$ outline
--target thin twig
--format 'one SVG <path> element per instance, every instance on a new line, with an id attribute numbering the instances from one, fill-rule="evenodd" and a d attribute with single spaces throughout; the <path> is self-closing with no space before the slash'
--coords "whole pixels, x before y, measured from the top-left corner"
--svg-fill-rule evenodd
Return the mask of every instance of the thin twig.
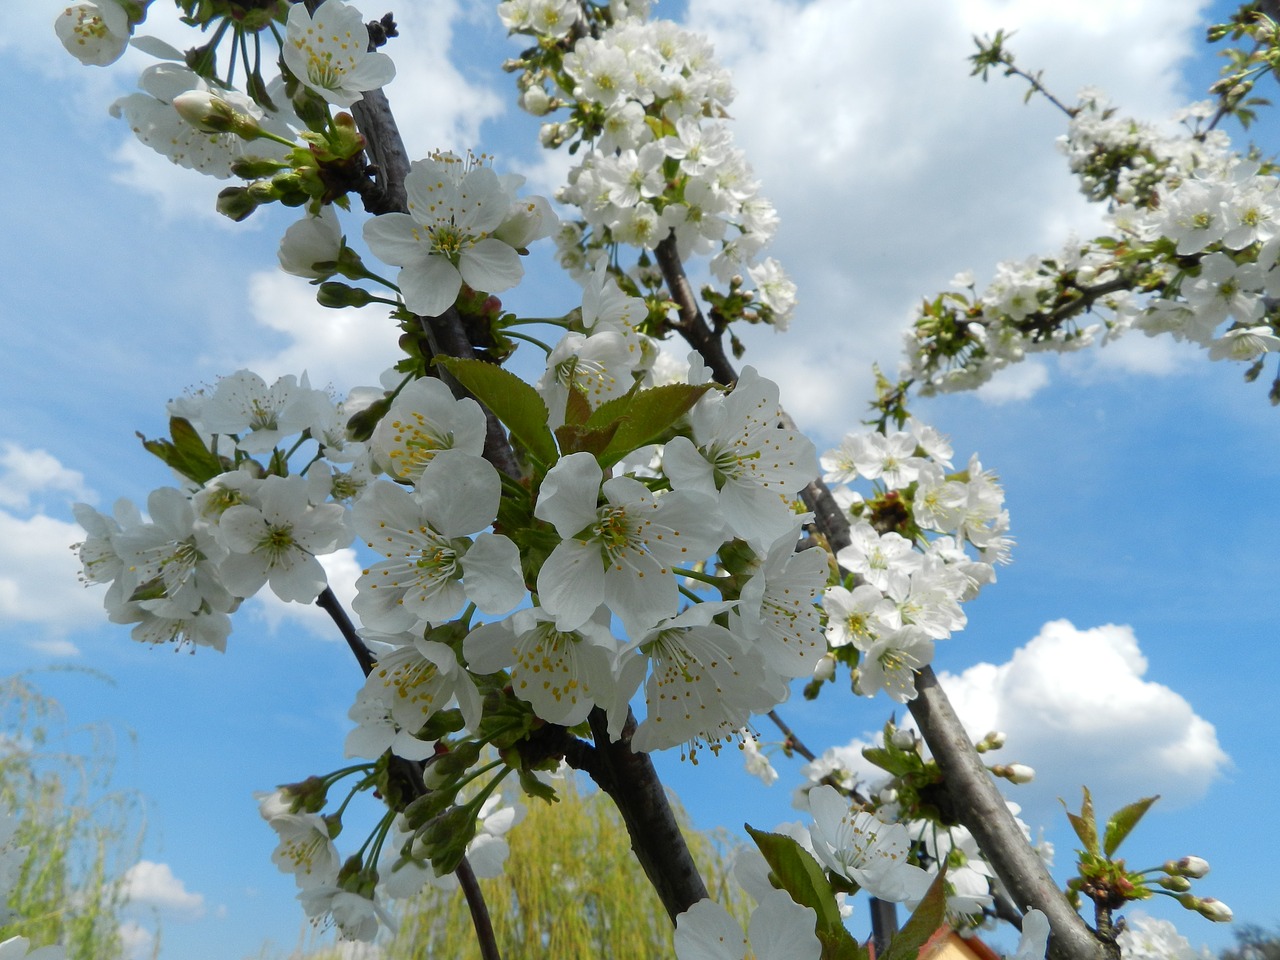
<path id="1" fill-rule="evenodd" d="M 455 873 L 468 904 L 483 960 L 502 960 L 500 955 L 486 903 L 476 877 L 467 859 L 464 857 Z"/>
<path id="2" fill-rule="evenodd" d="M 366 677 L 370 674 L 376 661 L 372 654 L 360 637 L 352 621 L 331 589 L 327 586 L 316 599 L 316 604 L 330 616 L 352 652 Z"/>

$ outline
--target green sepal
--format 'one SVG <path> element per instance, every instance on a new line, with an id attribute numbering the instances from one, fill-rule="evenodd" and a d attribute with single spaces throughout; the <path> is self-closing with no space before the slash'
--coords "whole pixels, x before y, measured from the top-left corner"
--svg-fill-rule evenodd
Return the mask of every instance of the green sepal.
<path id="1" fill-rule="evenodd" d="M 142 441 L 144 448 L 181 475 L 201 485 L 232 468 L 207 448 L 204 441 L 189 421 L 180 417 L 171 417 L 169 425 L 172 440 L 149 440 L 140 432 L 136 434 Z"/>
<path id="2" fill-rule="evenodd" d="M 475 734 L 479 741 L 492 743 L 495 748 L 503 751 L 527 736 L 532 729 L 536 720 L 528 705 L 506 691 L 497 691 L 485 697 L 482 719 Z"/>
<path id="3" fill-rule="evenodd" d="M 549 414 L 542 398 L 533 387 L 508 371 L 484 361 L 436 356 L 433 361 L 446 369 L 506 426 L 514 439 L 527 449 L 531 455 L 546 464 L 554 463 L 558 456 L 555 440 L 547 424 Z"/>
<path id="4" fill-rule="evenodd" d="M 1096 820 L 1090 792 L 1087 787 L 1083 787 L 1083 799 L 1080 815 L 1076 815 L 1067 810 L 1066 815 L 1077 836 L 1083 845 L 1085 852 L 1096 855 L 1100 853 L 1096 824 Z M 1065 801 L 1059 801 L 1063 803 L 1065 810 Z"/>
<path id="5" fill-rule="evenodd" d="M 921 955 L 921 947 L 932 938 L 946 920 L 946 900 L 945 883 L 946 867 L 944 863 L 926 893 L 904 926 L 896 933 L 885 951 L 877 960 L 914 960 Z"/>
<path id="6" fill-rule="evenodd" d="M 1104 833 L 1103 848 L 1106 857 L 1110 858 L 1115 851 L 1159 796 L 1155 795 L 1129 804 L 1113 814 L 1107 821 Z"/>
<path id="7" fill-rule="evenodd" d="M 593 430 L 602 430 L 617 424 L 612 438 L 597 459 L 602 467 L 608 468 L 636 449 L 656 441 L 669 431 L 673 424 L 683 417 L 713 385 L 671 384 L 632 392 L 604 403 L 588 419 L 585 426 Z"/>
<path id="8" fill-rule="evenodd" d="M 520 786 L 524 793 L 532 797 L 537 797 L 549 803 L 556 803 L 559 798 L 554 788 L 536 777 L 531 769 L 520 769 L 517 771 Z"/>
<path id="9" fill-rule="evenodd" d="M 814 858 L 791 837 L 757 830 L 748 825 L 743 825 L 770 866 L 772 883 L 786 891 L 796 903 L 813 909 L 817 916 L 816 935 L 822 946 L 821 960 L 867 960 L 868 955 L 844 926 L 834 892 L 823 869 Z"/>

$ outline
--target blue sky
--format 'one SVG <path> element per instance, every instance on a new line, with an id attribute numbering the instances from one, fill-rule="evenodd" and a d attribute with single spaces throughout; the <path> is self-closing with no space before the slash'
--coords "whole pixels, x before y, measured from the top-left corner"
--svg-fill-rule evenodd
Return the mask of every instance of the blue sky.
<path id="1" fill-rule="evenodd" d="M 143 649 L 104 619 L 98 596 L 76 584 L 70 501 L 139 501 L 169 478 L 132 435 L 161 433 L 169 397 L 247 365 L 268 377 L 302 371 L 339 389 L 372 382 L 393 357 L 395 330 L 379 311 L 331 313 L 309 303 L 310 287 L 275 270 L 274 249 L 292 213 L 266 210 L 237 226 L 211 213 L 216 184 L 146 153 L 105 107 L 132 88 L 142 56 L 96 72 L 70 61 L 52 37 L 53 0 L 0 8 L 0 66 L 16 106 L 3 159 L 7 221 L 0 307 L 4 345 L 0 405 L 0 673 L 25 670 L 66 708 L 70 728 L 101 721 L 120 732 L 116 784 L 145 798 L 150 886 L 138 881 L 140 930 L 161 924 L 163 960 L 231 960 L 291 950 L 303 925 L 292 882 L 268 861 L 274 839 L 259 819 L 250 792 L 339 766 L 358 671 L 316 612 L 254 602 L 238 612 L 226 655 Z M 1138 337 L 1102 351 L 1028 361 L 981 393 L 919 402 L 915 411 L 1002 475 L 1017 543 L 1015 561 L 969 610 L 970 627 L 939 648 L 937 664 L 978 735 L 995 722 L 1011 734 L 1003 759 L 1035 765 L 1038 781 L 1011 794 L 1059 849 L 1057 874 L 1067 877 L 1071 843 L 1056 797 L 1075 803 L 1087 782 L 1104 810 L 1154 792 L 1164 797 L 1127 844 L 1130 862 L 1145 866 L 1193 852 L 1214 864 L 1201 892 L 1227 901 L 1243 922 L 1280 923 L 1274 894 L 1256 883 L 1261 865 L 1275 863 L 1276 733 L 1260 725 L 1280 674 L 1271 550 L 1280 527 L 1265 491 L 1277 482 L 1276 418 L 1263 385 L 1170 343 Z M 1140 0 L 1049 5 L 1030 0 L 972 0 L 948 4 L 695 0 L 658 9 L 711 34 L 738 87 L 734 132 L 783 217 L 774 251 L 801 288 L 792 334 L 747 331 L 748 360 L 782 384 L 784 402 L 824 450 L 861 419 L 874 360 L 892 370 L 909 306 L 965 268 L 986 279 L 1000 260 L 1056 251 L 1071 231 L 1087 236 L 1097 225 L 1053 147 L 1062 119 L 1043 102 L 1024 107 L 1016 81 L 966 79 L 971 33 L 1016 28 L 1013 50 L 1065 97 L 1094 82 L 1134 115 L 1158 121 L 1200 93 L 1217 66 L 1200 41 L 1208 7 L 1192 0 Z M 548 193 L 565 163 L 536 149 L 536 124 L 514 110 L 511 81 L 497 66 L 512 50 L 489 6 L 442 2 L 401 13 L 403 62 L 390 94 L 415 157 L 437 147 L 485 150 Z M 780 783 L 764 789 L 729 751 L 694 768 L 664 756 L 658 763 L 701 827 L 771 826 L 800 816 L 789 805 L 798 765 L 778 759 Z M 856 742 L 881 726 L 894 704 L 828 694 L 816 703 L 788 703 L 783 714 L 814 749 Z M 535 252 L 524 283 L 503 301 L 526 316 L 565 312 L 577 293 Z M 1230 930 L 1156 903 L 1195 944 L 1226 945 Z M 1255 132 L 1275 145 L 1273 119 Z"/>

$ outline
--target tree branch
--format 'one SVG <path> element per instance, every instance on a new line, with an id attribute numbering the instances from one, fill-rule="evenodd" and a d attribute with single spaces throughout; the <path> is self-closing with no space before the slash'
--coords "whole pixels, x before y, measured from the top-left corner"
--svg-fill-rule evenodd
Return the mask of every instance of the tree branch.
<path id="1" fill-rule="evenodd" d="M 917 698 L 908 705 L 945 779 L 945 785 L 964 826 L 968 828 L 1021 909 L 1038 908 L 1048 916 L 1053 933 L 1050 948 L 1050 960 L 1102 960 L 1101 945 L 1052 880 L 1039 857 L 1027 841 L 992 780 L 931 669 L 927 667 L 916 676 Z M 681 319 L 676 328 L 701 355 L 720 383 L 731 384 L 737 377 L 719 341 L 706 324 L 679 259 L 673 232 L 655 251 L 672 299 L 677 303 Z M 809 484 L 802 493 L 833 553 L 850 544 L 849 524 L 820 477 Z M 784 423 L 791 429 L 795 425 L 784 413 Z"/>
<path id="2" fill-rule="evenodd" d="M 1048 917 L 1052 932 L 1049 948 L 1049 960 L 1103 960 L 1102 946 L 1053 880 L 1038 854 L 1032 849 L 971 742 L 931 667 L 926 667 L 916 675 L 917 696 L 908 706 L 944 777 L 947 790 L 962 824 L 969 830 L 1020 910 L 1039 909 Z"/>
<path id="3" fill-rule="evenodd" d="M 613 799 L 627 827 L 634 853 L 660 898 L 672 921 L 700 900 L 708 897 L 708 893 L 676 820 L 665 791 L 648 755 L 631 751 L 630 741 L 636 726 L 634 717 L 629 715 L 620 740 L 611 742 L 607 730 L 607 717 L 601 709 L 595 707 L 588 718 L 597 744 L 598 769 L 589 772 L 600 788 Z"/>

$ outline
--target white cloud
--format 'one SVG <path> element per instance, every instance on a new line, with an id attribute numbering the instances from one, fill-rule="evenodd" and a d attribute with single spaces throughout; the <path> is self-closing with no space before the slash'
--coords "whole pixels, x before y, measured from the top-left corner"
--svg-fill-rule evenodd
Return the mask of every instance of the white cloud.
<path id="1" fill-rule="evenodd" d="M 1022 762 L 1037 769 L 1035 782 L 1008 791 L 1024 808 L 1027 822 L 1052 823 L 1059 817 L 1058 797 L 1077 803 L 1082 785 L 1088 785 L 1104 812 L 1144 796 L 1160 793 L 1162 808 L 1185 806 L 1199 800 L 1230 761 L 1218 743 L 1214 727 L 1198 715 L 1183 697 L 1162 684 L 1143 679 L 1149 666 L 1131 627 L 1111 624 L 1082 630 L 1063 619 L 1046 623 L 1038 635 L 1002 664 L 979 663 L 958 675 L 942 674 L 940 679 L 968 732 L 976 739 L 991 729 L 1007 732 L 1006 747 L 989 758 L 993 762 Z"/>
<path id="2" fill-rule="evenodd" d="M 79 525 L 58 520 L 41 514 L 25 519 L 0 510 L 0 621 L 40 625 L 57 632 L 100 624 L 104 619 L 100 591 L 86 589 L 79 581 L 80 565 L 70 546 L 86 536 Z M 46 652 L 58 652 L 56 645 Z"/>
<path id="3" fill-rule="evenodd" d="M 396 78 L 385 89 L 411 158 L 421 158 L 437 148 L 462 154 L 469 148 L 480 148 L 479 128 L 484 121 L 504 113 L 507 92 L 504 88 L 501 96 L 488 86 L 467 80 L 453 63 L 460 56 L 455 41 L 454 25 L 461 15 L 458 0 L 441 0 L 430 4 L 405 4 L 395 10 L 400 39 L 391 40 L 385 49 L 396 61 Z"/>
<path id="4" fill-rule="evenodd" d="M 33 495 L 45 492 L 61 492 L 69 498 L 81 501 L 92 501 L 95 494 L 86 486 L 83 473 L 65 467 L 55 457 L 44 450 L 29 450 L 11 442 L 0 442 L 0 507 L 22 510 L 31 508 Z"/>
<path id="5" fill-rule="evenodd" d="M 288 336 L 293 342 L 275 354 L 250 360 L 245 365 L 270 381 L 281 375 L 308 372 L 312 385 L 320 389 L 331 383 L 343 396 L 352 386 L 378 384 L 379 376 L 398 351 L 399 328 L 388 314 L 389 308 L 375 304 L 361 309 L 333 309 L 322 307 L 315 300 L 316 289 L 304 280 L 278 272 L 261 272 L 251 275 L 248 286 L 251 313 L 260 325 Z"/>
<path id="6" fill-rule="evenodd" d="M 1149 337 L 1140 332 L 1132 331 L 1109 344 L 1103 350 L 1089 350 L 1064 356 L 1060 364 L 1067 375 L 1080 382 L 1087 383 L 1133 375 L 1162 377 L 1182 373 L 1204 366 L 1204 349 L 1189 342 L 1178 342 L 1170 336 Z"/>
<path id="7" fill-rule="evenodd" d="M 1159 121 L 1182 103 L 1177 66 L 1196 40 L 1199 0 L 1087 0 L 1066 7 L 1027 0 L 967 0 L 961 3 L 870 4 L 828 0 L 797 4 L 780 0 L 690 0 L 690 25 L 710 34 L 738 89 L 732 128 L 783 220 L 774 250 L 799 286 L 800 305 L 789 339 L 806 343 L 778 350 L 766 331 L 747 331 L 747 362 L 757 361 L 765 375 L 807 384 L 809 396 L 785 401 L 813 408 L 813 416 L 797 416 L 802 425 L 838 436 L 859 415 L 868 396 L 868 364 L 877 359 L 890 374 L 897 368 L 901 330 L 918 298 L 944 288 L 956 271 L 971 268 L 988 277 L 997 261 L 1057 252 L 1071 231 L 1088 237 L 1097 231 L 1099 210 L 1084 203 L 1053 144 L 1066 127 L 1061 113 L 1043 101 L 1022 104 L 1025 84 L 993 74 L 989 85 L 968 77 L 971 36 L 1001 27 L 1018 31 L 1011 44 L 1020 64 L 1044 72 L 1046 83 L 1069 101 L 1086 82 L 1101 85 L 1127 111 Z"/>
<path id="8" fill-rule="evenodd" d="M 339 642 L 342 638 L 327 613 L 313 603 L 307 604 L 284 602 L 268 589 L 264 588 L 252 599 L 256 610 L 274 632 L 286 623 L 302 627 L 317 638 Z M 329 585 L 345 610 L 351 615 L 353 600 L 356 594 L 355 584 L 363 569 L 352 548 L 345 548 L 334 553 L 318 557 L 327 574 Z"/>
<path id="9" fill-rule="evenodd" d="M 131 904 L 152 907 L 184 920 L 194 920 L 203 916 L 205 909 L 203 894 L 189 892 L 181 879 L 175 876 L 168 864 L 142 860 L 125 872 L 122 883 L 124 896 Z"/>
<path id="10" fill-rule="evenodd" d="M 155 935 L 153 931 L 134 921 L 127 921 L 119 925 L 117 931 L 127 960 L 147 960 L 154 954 Z"/>
<path id="11" fill-rule="evenodd" d="M 994 405 L 1028 400 L 1049 383 L 1049 372 L 1043 361 L 1025 360 L 1019 363 L 1003 369 L 996 373 L 994 377 L 977 390 L 976 394 L 983 402 Z"/>

